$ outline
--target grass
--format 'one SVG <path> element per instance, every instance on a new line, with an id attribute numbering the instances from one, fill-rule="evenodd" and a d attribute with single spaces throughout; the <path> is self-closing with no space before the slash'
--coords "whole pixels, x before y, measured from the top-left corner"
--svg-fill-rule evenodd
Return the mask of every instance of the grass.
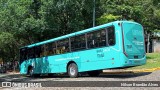
<path id="1" fill-rule="evenodd" d="M 160 67 L 160 53 L 147 53 L 147 61 L 145 65 L 138 66 L 129 68 L 127 69 L 147 69 L 156 68 Z"/>

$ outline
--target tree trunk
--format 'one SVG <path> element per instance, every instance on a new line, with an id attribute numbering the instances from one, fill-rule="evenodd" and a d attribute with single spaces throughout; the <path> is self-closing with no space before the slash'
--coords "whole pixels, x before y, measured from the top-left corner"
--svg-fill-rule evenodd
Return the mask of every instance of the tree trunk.
<path id="1" fill-rule="evenodd" d="M 150 40 L 150 33 L 148 33 L 147 42 L 147 53 L 149 53 Z"/>

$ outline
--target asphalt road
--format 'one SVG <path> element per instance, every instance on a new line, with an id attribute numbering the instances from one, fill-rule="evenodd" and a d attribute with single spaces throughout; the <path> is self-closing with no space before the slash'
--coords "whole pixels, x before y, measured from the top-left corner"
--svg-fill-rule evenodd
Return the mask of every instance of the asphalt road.
<path id="1" fill-rule="evenodd" d="M 43 90 L 47 90 L 49 89 L 54 90 L 52 89 L 61 90 L 96 90 L 102 90 L 107 89 L 111 90 L 115 89 L 119 90 L 123 89 L 132 90 L 130 89 L 144 90 L 148 89 L 149 90 L 160 90 L 160 86 L 158 87 L 114 87 L 121 82 L 127 82 L 128 84 L 128 81 L 134 82 L 139 81 L 143 81 L 141 82 L 148 81 L 150 82 L 155 81 L 160 81 L 160 70 L 152 72 L 134 73 L 128 73 L 122 74 L 124 73 L 118 74 L 102 74 L 98 77 L 89 77 L 88 75 L 84 75 L 77 78 L 69 78 L 69 76 L 65 75 L 57 75 L 50 77 L 46 76 L 46 75 L 38 77 L 33 77 L 35 78 L 29 77 L 27 77 L 23 75 L 17 74 L 0 74 L 0 82 L 18 82 L 22 83 L 29 82 L 44 83 L 42 84 L 47 86 L 48 84 L 50 87 L 34 88 L 14 88 L 0 88 L 1 89 L 5 89 L 10 90 L 17 89 L 24 90 L 22 89 L 28 90 L 32 89 Z M 104 84 L 103 82 L 106 82 L 107 80 L 110 84 L 114 83 L 113 87 L 106 87 L 104 86 L 102 84 Z M 77 87 L 68 87 L 64 86 L 67 85 L 66 82 L 68 83 L 72 83 L 74 84 L 79 83 L 75 86 Z M 53 82 L 57 82 L 57 86 L 55 87 L 51 87 L 53 85 Z M 101 85 L 99 86 L 100 87 L 96 87 L 100 83 Z M 78 82 L 81 81 L 83 85 L 80 85 L 82 84 Z M 114 81 L 116 82 L 110 82 L 108 81 Z M 58 83 L 62 84 L 58 86 Z M 90 87 L 90 83 L 94 83 L 91 85 Z M 50 83 L 52 85 L 49 85 Z M 101 88 L 100 86 L 102 85 L 102 86 Z M 85 87 L 82 86 L 84 85 Z M 71 81 L 73 82 L 70 82 Z M 98 82 L 99 81 L 101 82 Z"/>

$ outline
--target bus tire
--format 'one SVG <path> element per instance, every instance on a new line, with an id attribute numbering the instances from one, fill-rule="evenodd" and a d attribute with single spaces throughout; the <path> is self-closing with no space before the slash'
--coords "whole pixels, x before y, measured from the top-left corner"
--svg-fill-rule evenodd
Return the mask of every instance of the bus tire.
<path id="1" fill-rule="evenodd" d="M 33 74 L 34 77 L 40 77 L 40 74 Z"/>
<path id="2" fill-rule="evenodd" d="M 99 74 L 103 71 L 99 70 L 94 70 L 96 71 L 89 71 L 87 72 L 89 76 L 94 77 L 99 76 Z"/>
<path id="3" fill-rule="evenodd" d="M 28 68 L 28 73 L 26 73 L 30 76 L 28 77 L 33 77 L 33 68 L 34 67 L 30 66 Z"/>
<path id="4" fill-rule="evenodd" d="M 53 77 L 55 75 L 52 73 L 48 73 L 49 78 L 50 77 Z"/>
<path id="5" fill-rule="evenodd" d="M 70 63 L 67 69 L 68 74 L 71 78 L 75 78 L 78 77 L 78 68 L 76 64 L 75 63 L 71 63 L 71 65 Z"/>

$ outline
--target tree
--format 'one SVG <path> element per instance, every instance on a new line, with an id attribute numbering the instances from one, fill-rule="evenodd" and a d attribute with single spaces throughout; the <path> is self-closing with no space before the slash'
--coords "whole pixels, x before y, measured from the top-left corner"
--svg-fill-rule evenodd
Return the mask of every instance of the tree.
<path id="1" fill-rule="evenodd" d="M 99 25 L 107 23 L 114 21 L 115 21 L 121 18 L 121 16 L 116 16 L 112 14 L 108 14 L 104 13 L 104 15 L 103 15 L 99 18 L 97 20 Z"/>
<path id="2" fill-rule="evenodd" d="M 17 48 L 13 34 L 6 32 L 1 32 L 0 35 L 0 54 L 1 52 L 0 57 L 3 58 L 1 59 L 6 61 L 4 62 L 11 61 L 14 63 L 14 62 L 18 57 L 17 53 L 18 51 L 17 50 L 18 46 Z"/>

